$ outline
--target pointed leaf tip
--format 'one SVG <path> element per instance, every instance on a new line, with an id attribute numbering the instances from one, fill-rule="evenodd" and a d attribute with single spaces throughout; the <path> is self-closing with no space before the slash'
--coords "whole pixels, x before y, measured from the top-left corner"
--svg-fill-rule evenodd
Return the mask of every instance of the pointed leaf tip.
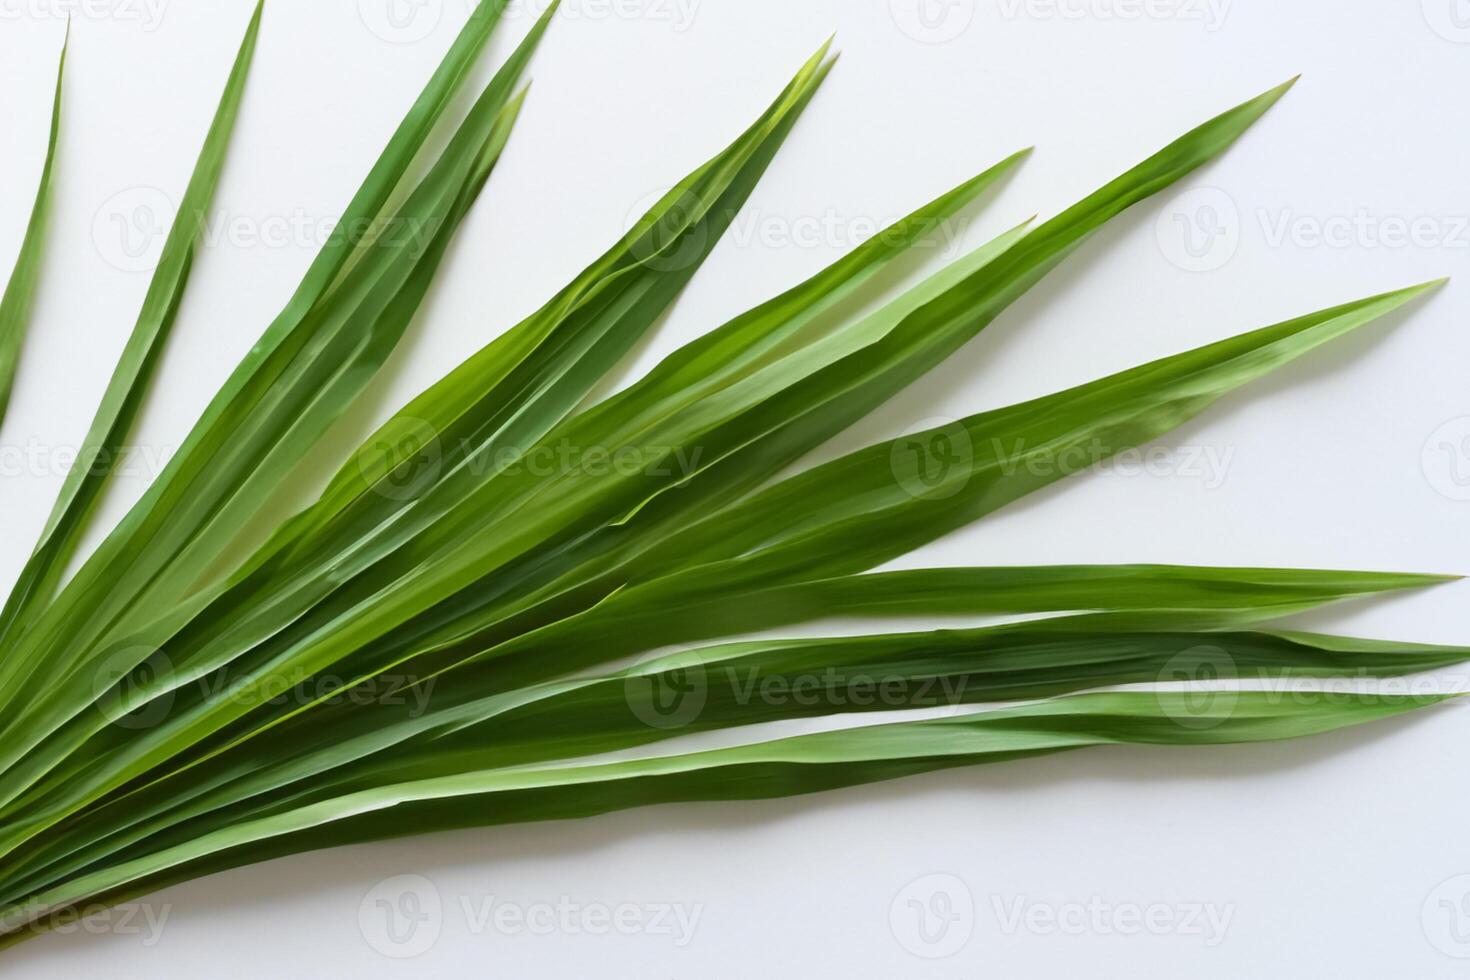
<path id="1" fill-rule="evenodd" d="M 1265 92 L 1262 97 L 1271 97 L 1273 101 L 1291 90 L 1302 78 L 1302 74 L 1299 73 Z"/>
<path id="2" fill-rule="evenodd" d="M 1027 160 L 1033 154 L 1035 146 L 1028 146 L 1014 152 L 1002 160 L 996 167 L 996 169 L 1014 167 Z"/>
<path id="3" fill-rule="evenodd" d="M 1442 277 L 1389 292 L 1385 296 L 1392 297 L 1397 296 L 1401 297 L 1406 301 L 1413 298 L 1433 292 L 1441 288 L 1449 282 L 1449 277 Z"/>
<path id="4" fill-rule="evenodd" d="M 1288 92 L 1293 88 L 1301 76 L 1297 75 L 1249 100 L 1234 110 L 1254 109 L 1257 118 L 1276 103 Z"/>

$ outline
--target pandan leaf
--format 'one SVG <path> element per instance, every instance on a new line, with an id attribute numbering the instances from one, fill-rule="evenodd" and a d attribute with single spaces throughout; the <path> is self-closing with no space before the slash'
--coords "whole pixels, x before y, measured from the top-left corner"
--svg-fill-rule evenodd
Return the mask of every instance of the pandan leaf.
<path id="1" fill-rule="evenodd" d="M 255 10 L 182 203 L 165 243 L 142 309 L 84 441 L 79 463 L 70 470 L 36 549 L 13 588 L 0 619 L 0 646 L 20 635 L 30 612 L 51 598 L 108 481 L 149 386 L 162 349 L 173 326 L 223 166 L 257 42 L 264 0 Z"/>
<path id="2" fill-rule="evenodd" d="M 1266 693 L 1240 693 L 1230 698 L 1199 699 L 1187 693 L 1150 692 L 1082 695 L 974 715 L 842 730 L 697 753 L 582 766 L 499 769 L 383 786 L 241 823 L 78 877 L 0 915 L 0 931 L 9 939 L 26 938 L 27 927 L 60 909 L 88 901 L 118 902 L 169 883 L 266 857 L 426 831 L 586 816 L 667 802 L 764 799 L 823 791 L 960 766 L 1008 761 L 1099 745 L 1217 745 L 1297 738 L 1388 718 L 1445 701 L 1444 697 L 1361 695 L 1341 704 L 1328 699 L 1286 699 Z"/>
<path id="3" fill-rule="evenodd" d="M 353 241 L 361 257 L 304 317 L 279 350 L 282 372 L 261 398 L 235 393 L 229 381 L 163 473 L 0 666 L 0 695 L 12 695 L 28 675 L 42 666 L 62 677 L 113 630 L 149 623 L 185 598 L 210 560 L 238 533 L 242 493 L 255 499 L 252 510 L 300 459 L 290 439 L 314 443 L 385 359 L 404 329 L 444 251 L 441 239 L 452 234 L 466 209 L 466 192 L 483 183 L 484 153 L 503 144 L 517 79 L 547 24 L 544 18 L 488 86 L 442 156 L 394 216 L 395 227 L 429 232 Z M 263 347 L 256 346 L 235 375 L 255 364 Z M 476 30 L 486 15 L 477 12 L 466 32 Z"/>
<path id="4" fill-rule="evenodd" d="M 735 645 L 666 658 L 606 679 L 545 684 L 506 693 L 506 676 L 493 668 L 459 670 L 441 689 L 431 678 L 382 703 L 332 703 L 325 716 L 299 715 L 248 742 L 249 752 L 224 752 L 183 771 L 180 778 L 165 778 L 114 800 L 83 824 L 26 849 L 22 868 L 103 827 L 113 828 L 110 847 L 128 846 L 169 824 L 308 779 L 313 792 L 360 775 L 338 771 L 353 762 L 402 767 L 401 755 L 431 737 L 436 750 L 447 733 L 483 746 L 481 756 L 513 758 L 530 746 L 591 727 L 599 733 L 585 744 L 613 747 L 606 721 L 654 738 L 674 733 L 628 711 L 628 679 L 674 674 L 692 666 L 702 673 L 758 671 L 773 677 L 805 667 L 812 674 L 853 669 L 856 652 L 870 665 L 906 652 L 931 659 L 891 666 L 884 678 L 904 681 L 940 673 L 959 680 L 930 689 L 999 697 L 1074 690 L 1082 679 L 1100 684 L 1153 679 L 1182 651 L 1203 646 L 1227 658 L 1222 667 L 1250 665 L 1268 671 L 1405 673 L 1463 660 L 1464 650 L 1384 644 L 1329 648 L 1328 644 L 1359 641 L 1180 631 L 1187 628 L 1233 626 L 1354 596 L 1433 584 L 1435 577 L 1284 570 L 1099 566 L 930 570 L 867 575 L 781 588 L 678 614 L 687 624 L 681 640 L 842 614 L 875 617 L 933 614 L 1019 614 L 1102 608 L 1113 614 L 1067 617 L 1042 624 L 929 634 Z M 1052 661 L 1025 660 L 1027 674 L 1005 681 L 968 677 L 954 654 L 1015 657 L 1029 645 Z M 572 699 L 577 706 L 591 692 L 601 692 L 613 711 L 543 710 L 546 704 Z M 640 634 L 647 622 L 606 622 L 602 639 Z M 649 640 L 618 643 L 619 653 L 671 641 L 668 631 Z M 760 707 L 747 702 L 749 712 L 729 714 L 726 724 L 752 724 Z M 728 627 L 693 625 L 707 615 L 744 618 Z M 518 734 L 498 739 L 483 734 L 487 720 Z M 549 732 L 538 736 L 520 718 L 529 707 L 533 726 Z"/>
<path id="5" fill-rule="evenodd" d="M 1266 629 L 1261 623 L 1332 602 L 1436 584 L 1443 576 L 1280 569 L 1081 566 L 873 571 L 887 562 L 1110 455 L 1160 437 L 1228 393 L 1409 302 L 1433 284 L 1340 305 L 1031 401 L 867 448 L 789 476 L 788 469 L 960 349 L 1110 219 L 1183 178 L 1234 144 L 1291 83 L 1213 118 L 1048 222 L 1021 224 L 867 313 L 865 292 L 891 264 L 1004 179 L 1026 155 L 1014 154 L 922 207 L 821 272 L 676 351 L 635 384 L 597 402 L 595 394 L 703 265 L 829 74 L 834 59 L 824 44 L 747 130 L 678 184 L 550 301 L 408 404 L 342 463 L 318 500 L 254 547 L 243 533 L 383 366 L 426 297 L 456 232 L 504 150 L 526 96 L 522 76 L 556 9 L 551 7 L 505 61 L 420 178 L 408 175 L 500 20 L 507 0 L 485 0 L 471 18 L 346 210 L 343 227 L 370 230 L 329 241 L 286 307 L 221 389 L 165 471 L 67 585 L 59 582 L 108 472 L 74 472 L 0 622 L 0 946 L 37 934 L 58 910 L 126 900 L 171 883 L 304 850 L 458 827 L 583 816 L 660 802 L 778 797 L 1103 744 L 1201 745 L 1298 737 L 1388 717 L 1444 700 L 1373 693 L 1338 699 L 1291 694 L 1279 686 L 1299 678 L 1389 678 L 1465 661 L 1470 649 L 1358 640 Z M 231 131 L 261 16 L 258 8 L 138 324 L 87 440 L 102 452 L 126 438 L 175 315 Z M 1005 616 L 1012 621 L 872 635 L 722 642 L 669 654 L 666 648 L 836 617 Z M 751 743 L 752 724 L 925 707 L 951 715 Z M 711 730 L 747 740 L 733 748 L 614 761 L 598 757 Z M 1077 694 L 1092 688 L 1206 679 L 1261 681 L 1268 689 Z M 0 369 L 12 373 L 25 301 L 7 295 L 0 313 Z M 639 466 L 594 465 L 593 454 L 624 452 Z M 656 694 L 695 691 L 669 714 Z M 577 458 L 535 466 L 564 446 Z M 975 704 L 1034 701 L 971 714 Z M 20 268 L 39 250 L 28 233 Z"/>
<path id="6" fill-rule="evenodd" d="M 47 149 L 37 194 L 11 277 L 0 300 L 0 422 L 4 419 L 11 395 L 21 350 L 40 273 L 40 266 L 50 205 L 52 177 L 60 128 L 63 83 L 67 48 L 64 43 L 59 63 Z"/>
<path id="7" fill-rule="evenodd" d="M 680 571 L 664 584 L 621 592 L 608 603 L 614 614 L 608 625 L 600 622 L 604 605 L 517 636 L 472 656 L 505 661 L 503 690 L 557 676 L 631 651 L 689 638 L 659 622 L 655 610 L 674 608 L 742 586 L 752 588 L 798 577 L 820 578 L 873 566 L 889 555 L 871 549 L 892 547 L 899 554 L 1069 472 L 1068 466 L 1003 468 L 992 449 L 954 467 L 944 478 L 961 489 L 919 497 L 894 467 L 892 447 L 885 444 L 836 460 L 757 495 L 730 515 L 715 515 L 716 529 L 705 534 L 699 526 L 680 544 L 679 554 L 699 557 L 705 539 L 737 553 L 734 559 Z M 1100 440 L 1114 452 L 1154 438 L 1192 417 L 1226 391 L 1248 382 L 1343 334 L 1398 308 L 1425 290 L 1418 287 L 1322 311 L 1159 361 L 1061 394 L 973 418 L 964 426 L 974 445 L 1010 446 L 1015 439 L 1051 452 Z M 268 694 L 296 676 L 313 675 L 332 664 L 280 657 L 253 672 L 218 672 L 209 682 L 185 687 L 176 673 L 165 686 L 128 701 L 130 709 L 167 696 L 166 719 L 142 732 L 104 727 L 108 716 L 91 712 L 54 735 L 10 772 L 29 779 L 9 800 L 10 839 L 18 843 L 161 764 L 231 742 L 293 712 L 290 704 L 271 706 Z M 335 662 L 352 683 L 396 667 L 415 677 L 438 675 L 444 657 L 431 657 L 423 664 Z M 642 609 L 641 631 L 621 632 L 622 642 L 600 639 L 617 629 L 619 609 Z M 105 772 L 90 771 L 85 760 L 106 754 L 114 764 Z M 464 643 L 450 646 L 450 666 L 473 654 Z M 242 730 L 234 724 L 254 714 Z"/>

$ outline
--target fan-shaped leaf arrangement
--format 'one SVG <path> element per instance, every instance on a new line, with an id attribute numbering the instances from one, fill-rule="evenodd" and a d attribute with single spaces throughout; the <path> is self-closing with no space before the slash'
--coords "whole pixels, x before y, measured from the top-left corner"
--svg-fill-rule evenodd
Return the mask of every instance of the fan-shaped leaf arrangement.
<path id="1" fill-rule="evenodd" d="M 1103 224 L 1220 155 L 1287 91 L 1284 85 L 1211 119 L 1054 218 L 1010 231 L 870 313 L 856 312 L 876 275 L 1023 162 L 1018 152 L 899 221 L 817 275 L 683 347 L 621 393 L 595 401 L 600 382 L 644 337 L 711 253 L 833 66 L 824 46 L 743 134 L 675 186 L 633 228 L 554 297 L 403 408 L 346 461 L 316 502 L 241 559 L 236 542 L 375 376 L 415 315 L 456 231 L 506 146 L 525 96 L 520 79 L 555 10 L 539 21 L 480 94 L 436 159 L 415 166 L 502 15 L 504 0 L 488 0 L 476 11 L 342 215 L 345 233 L 328 241 L 287 305 L 228 379 L 158 479 L 69 581 L 63 576 L 133 424 L 176 316 L 229 143 L 261 21 L 257 8 L 137 322 L 73 471 L 0 621 L 0 942 L 33 936 L 60 909 L 126 899 L 184 879 L 303 850 L 449 828 L 579 816 L 660 802 L 774 797 L 1106 743 L 1190 745 L 1298 737 L 1401 713 L 1440 699 L 1379 695 L 1334 702 L 1242 691 L 1077 692 L 1135 682 L 1408 674 L 1464 660 L 1468 651 L 1262 631 L 1263 621 L 1333 601 L 1432 584 L 1437 577 L 1346 572 L 1125 566 L 874 570 L 883 564 L 1094 462 L 1161 436 L 1237 387 L 1412 301 L 1429 285 L 1349 302 L 1028 402 L 885 443 L 785 476 L 794 464 L 955 353 Z M 795 718 L 928 707 L 940 715 L 691 753 L 662 743 L 679 735 Z M 0 394 L 8 394 L 37 277 L 58 128 L 54 123 L 38 203 L 0 312 Z M 1014 617 L 982 628 L 797 640 L 706 642 L 838 615 L 878 619 L 919 614 Z M 595 758 L 638 746 L 638 759 Z"/>

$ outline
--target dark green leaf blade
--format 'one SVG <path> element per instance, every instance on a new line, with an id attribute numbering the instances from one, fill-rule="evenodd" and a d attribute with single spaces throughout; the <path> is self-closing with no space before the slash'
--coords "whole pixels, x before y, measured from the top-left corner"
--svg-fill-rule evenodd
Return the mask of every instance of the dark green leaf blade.
<path id="1" fill-rule="evenodd" d="M 496 770 L 375 788 L 241 824 L 78 878 L 0 916 L 0 932 L 11 941 L 28 938 L 27 926 L 55 910 L 90 901 L 111 903 L 176 881 L 258 860 L 304 850 L 436 830 L 587 816 L 633 807 L 680 801 L 745 800 L 800 795 L 954 767 L 1004 761 L 1098 745 L 1119 744 L 1183 746 L 1226 744 L 1298 738 L 1389 718 L 1444 702 L 1445 697 L 1363 695 L 1337 705 L 1326 699 L 1290 699 L 1250 691 L 1200 707 L 1194 695 L 1169 692 L 1082 695 L 981 714 L 842 730 L 706 752 L 583 766 Z"/>

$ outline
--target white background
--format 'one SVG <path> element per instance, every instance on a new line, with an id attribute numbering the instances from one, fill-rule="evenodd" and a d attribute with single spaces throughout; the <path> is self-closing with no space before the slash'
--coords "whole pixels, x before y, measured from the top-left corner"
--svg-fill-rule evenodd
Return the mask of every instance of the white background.
<path id="1" fill-rule="evenodd" d="M 963 234 L 972 246 L 1036 211 L 1049 216 L 1204 118 L 1300 72 L 1304 81 L 1224 159 L 1113 224 L 949 364 L 866 422 L 843 447 L 1004 404 L 1359 295 L 1451 274 L 1462 277 L 1437 296 L 1225 402 L 1166 441 L 1181 448 L 1150 475 L 1090 474 L 1038 495 L 907 559 L 905 565 L 1146 561 L 1470 572 L 1470 246 L 1466 109 L 1470 12 L 1463 0 L 1225 0 L 1192 2 L 929 0 L 927 27 L 910 0 L 570 0 L 533 66 L 534 89 L 503 163 L 465 227 L 418 322 L 349 431 L 357 433 L 539 304 L 625 229 L 633 209 L 729 141 L 833 29 L 843 58 L 727 238 L 628 373 L 832 261 L 864 234 L 1026 144 L 1038 152 Z M 1469 710 L 1453 706 L 1407 721 L 1297 743 L 1204 750 L 1114 749 L 931 776 L 802 800 L 638 810 L 583 822 L 451 834 L 292 858 L 172 889 L 148 900 L 160 935 L 142 919 L 104 935 L 50 935 L 0 956 L 0 970 L 27 977 L 788 977 L 1462 977 L 1470 954 Z M 136 314 L 149 278 L 121 251 L 117 216 L 141 220 L 181 193 L 252 5 L 248 0 L 0 0 L 0 100 L 7 134 L 0 225 L 6 269 L 31 202 L 66 11 L 76 9 L 53 229 L 32 333 L 5 428 L 0 580 L 18 572 Z M 115 519 L 297 283 L 316 247 L 298 228 L 326 221 L 342 206 L 468 14 L 463 0 L 420 0 L 401 30 L 388 29 L 383 0 L 273 0 L 205 249 L 136 441 L 139 457 L 102 516 Z M 1430 642 L 1470 642 L 1469 586 L 1453 586 L 1302 619 L 1311 628 Z M 487 906 L 528 912 L 559 903 L 578 914 L 628 906 L 645 926 L 629 936 L 476 925 Z M 405 948 L 393 944 L 376 901 L 407 891 L 442 910 Z M 660 906 L 699 916 L 691 937 L 651 920 Z M 492 48 L 496 60 L 531 23 L 522 6 Z M 913 901 L 950 917 L 921 937 Z M 1466 671 L 1448 671 L 1440 684 L 1464 689 Z"/>

